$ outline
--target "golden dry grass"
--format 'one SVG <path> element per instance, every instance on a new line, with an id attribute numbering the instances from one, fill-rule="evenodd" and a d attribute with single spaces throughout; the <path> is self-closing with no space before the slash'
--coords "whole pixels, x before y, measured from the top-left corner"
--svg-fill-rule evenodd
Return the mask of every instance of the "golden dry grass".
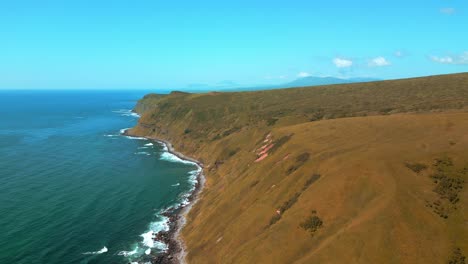
<path id="1" fill-rule="evenodd" d="M 302 110 L 308 107 L 315 108 L 323 94 L 299 96 L 295 93 L 309 93 L 306 88 L 252 93 L 227 94 L 238 100 L 213 103 L 211 98 L 220 94 L 192 95 L 179 94 L 159 98 L 147 104 L 145 113 L 137 127 L 132 130 L 134 134 L 155 136 L 172 141 L 177 149 L 204 161 L 207 179 L 206 187 L 199 201 L 188 215 L 188 222 L 182 233 L 189 251 L 187 258 L 189 263 L 447 263 L 458 247 L 466 257 L 468 250 L 468 191 L 466 186 L 458 193 L 460 200 L 450 208 L 447 219 L 437 214 L 433 203 L 442 199 L 434 190 L 436 184 L 430 176 L 434 171 L 434 159 L 450 157 L 454 163 L 454 171 L 461 171 L 468 163 L 468 113 L 450 107 L 453 102 L 466 102 L 466 83 L 458 83 L 459 79 L 468 80 L 466 75 L 453 75 L 456 84 L 449 83 L 444 91 L 439 91 L 441 79 L 420 79 L 409 83 L 405 80 L 387 83 L 387 89 L 397 90 L 390 93 L 381 82 L 368 85 L 379 88 L 378 93 L 384 93 L 399 114 L 352 117 L 315 121 L 303 117 Z M 291 136 L 289 140 L 272 152 L 262 161 L 256 163 L 258 149 L 264 145 L 263 141 L 267 133 L 271 133 L 273 143 L 284 136 Z M 366 95 L 359 95 L 358 86 L 332 86 L 319 89 L 338 89 L 329 93 L 355 93 L 356 105 L 361 105 L 362 100 L 371 100 L 376 91 L 368 91 Z M 406 113 L 416 101 L 430 105 L 434 98 L 429 94 L 439 94 L 448 105 L 435 103 L 429 108 L 438 111 L 430 113 Z M 299 226 L 310 215 L 313 209 L 323 221 L 323 226 L 312 235 Z M 298 198 L 281 216 L 278 221 L 270 225 L 270 220 L 284 203 L 297 194 Z M 275 112 L 279 109 L 291 109 L 271 125 L 259 119 Z M 276 104 L 257 108 L 261 115 L 248 107 L 260 96 Z M 408 84 L 421 95 L 416 98 L 401 93 L 401 83 Z M 428 168 L 418 173 L 407 167 L 407 163 L 425 164 Z M 197 112 L 210 113 L 210 108 L 227 110 L 220 114 L 206 115 L 201 119 Z M 321 177 L 304 190 L 304 184 L 316 173 Z M 361 113 L 367 109 L 349 106 L 349 113 Z M 328 107 L 329 114 L 342 107 L 338 102 Z M 456 176 L 468 181 L 466 172 Z M 236 104 L 244 105 L 244 109 L 234 110 Z M 308 159 L 297 157 L 304 153 L 310 154 Z M 373 109 L 368 109 L 369 114 L 379 114 Z M 443 76 L 444 81 L 450 80 L 450 76 Z"/>

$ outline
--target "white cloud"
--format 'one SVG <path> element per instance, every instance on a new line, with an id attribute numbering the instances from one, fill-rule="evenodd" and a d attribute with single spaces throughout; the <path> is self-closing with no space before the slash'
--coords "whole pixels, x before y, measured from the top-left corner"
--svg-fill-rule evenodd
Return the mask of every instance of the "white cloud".
<path id="1" fill-rule="evenodd" d="M 301 72 L 296 76 L 302 78 L 311 76 L 311 74 L 306 72 Z"/>
<path id="2" fill-rule="evenodd" d="M 404 55 L 404 53 L 403 52 L 398 50 L 399 51 L 395 51 L 394 55 L 397 57 L 403 57 Z"/>
<path id="3" fill-rule="evenodd" d="M 440 11 L 442 14 L 451 15 L 455 13 L 456 12 L 455 8 L 452 8 L 448 7 L 446 8 L 441 8 Z"/>
<path id="4" fill-rule="evenodd" d="M 431 59 L 435 62 L 441 63 L 444 64 L 453 64 L 453 60 L 454 61 L 452 57 L 448 56 L 441 57 L 435 56 L 431 56 Z"/>
<path id="5" fill-rule="evenodd" d="M 335 58 L 334 60 L 333 58 L 333 63 L 334 63 L 336 67 L 340 68 L 344 68 L 351 67 L 353 65 L 353 61 L 347 59 L 339 58 Z"/>
<path id="6" fill-rule="evenodd" d="M 432 61 L 443 64 L 452 64 L 461 65 L 468 64 L 468 51 L 466 51 L 463 53 L 458 55 L 450 56 L 441 56 L 443 57 L 437 56 L 432 56 L 430 57 Z"/>
<path id="7" fill-rule="evenodd" d="M 385 59 L 386 58 L 380 56 L 375 58 L 370 61 L 369 62 L 369 66 L 374 67 L 379 67 L 391 65 L 391 63 Z"/>

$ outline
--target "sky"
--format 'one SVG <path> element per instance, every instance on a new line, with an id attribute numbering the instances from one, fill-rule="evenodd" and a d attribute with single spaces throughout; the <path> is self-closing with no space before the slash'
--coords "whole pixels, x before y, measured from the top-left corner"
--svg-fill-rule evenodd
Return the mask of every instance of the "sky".
<path id="1" fill-rule="evenodd" d="M 343 78 L 362 77 L 393 79 L 468 71 L 468 0 L 358 1 L 313 1 L 309 0 L 267 1 L 253 0 L 219 1 L 99 0 L 62 1 L 44 0 L 0 1 L 0 89 L 124 89 L 183 88 L 249 86 L 287 83 L 301 77 L 314 76 L 330 76 Z"/>

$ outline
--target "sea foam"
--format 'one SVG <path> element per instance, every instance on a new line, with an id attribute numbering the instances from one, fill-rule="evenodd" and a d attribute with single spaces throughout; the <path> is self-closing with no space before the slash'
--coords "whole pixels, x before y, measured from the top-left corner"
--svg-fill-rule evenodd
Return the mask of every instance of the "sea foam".
<path id="1" fill-rule="evenodd" d="M 169 152 L 164 152 L 160 154 L 160 159 L 163 160 L 170 162 L 174 162 L 188 164 L 195 164 L 194 162 L 186 160 L 181 159 L 181 158 L 176 155 Z"/>
<path id="2" fill-rule="evenodd" d="M 141 137 L 126 136 L 125 135 L 126 138 L 134 140 L 149 140 L 147 138 Z"/>
<path id="3" fill-rule="evenodd" d="M 127 130 L 131 129 L 129 128 L 122 128 L 124 129 L 120 129 L 120 134 L 124 134 L 126 131 Z"/>
<path id="4" fill-rule="evenodd" d="M 108 252 L 108 248 L 104 246 L 101 250 L 92 252 L 86 252 L 82 254 L 89 255 L 95 255 L 104 253 Z"/>
<path id="5" fill-rule="evenodd" d="M 136 113 L 131 110 L 127 109 L 118 109 L 120 110 L 115 110 L 111 112 L 119 114 L 122 116 L 129 116 L 137 118 L 141 117 L 140 116 L 140 115 Z"/>
<path id="6" fill-rule="evenodd" d="M 155 236 L 160 232 L 165 232 L 169 231 L 169 218 L 165 216 L 160 215 L 161 211 L 157 214 L 158 220 L 151 223 L 150 224 L 147 231 L 139 236 L 142 237 L 142 242 L 138 245 L 131 251 L 121 251 L 117 254 L 126 257 L 138 257 L 144 254 L 148 255 L 151 253 L 152 249 L 156 249 L 163 252 L 169 249 L 167 245 L 159 241 L 154 240 Z"/>
<path id="7" fill-rule="evenodd" d="M 125 129 L 120 129 L 120 135 L 124 135 L 126 138 L 136 140 L 148 140 L 147 138 L 143 137 L 137 137 L 129 136 L 125 136 L 125 132 L 130 129 L 132 128 L 123 128 Z"/>
<path id="8" fill-rule="evenodd" d="M 137 246 L 134 250 L 130 251 L 121 251 L 117 254 L 119 255 L 127 257 L 135 255 L 137 252 L 138 254 L 138 248 Z"/>
<path id="9" fill-rule="evenodd" d="M 144 254 L 149 255 L 154 248 L 159 252 L 164 252 L 168 250 L 168 245 L 160 241 L 155 240 L 158 233 L 169 231 L 170 227 L 169 225 L 170 219 L 162 214 L 187 206 L 190 202 L 189 199 L 195 189 L 198 182 L 198 176 L 202 169 L 196 162 L 185 160 L 170 152 L 166 144 L 158 142 L 163 147 L 159 157 L 160 159 L 165 161 L 179 163 L 195 165 L 196 169 L 188 172 L 188 181 L 191 186 L 187 193 L 181 193 L 176 204 L 159 211 L 156 215 L 157 221 L 151 222 L 147 230 L 141 235 L 142 240 L 133 251 L 122 251 L 117 254 L 122 255 L 129 258 L 131 260 L 139 257 Z M 152 147 L 153 143 L 148 143 L 138 149 Z M 147 152 L 142 151 L 134 153 L 140 155 L 151 155 Z M 125 136 L 130 139 L 139 139 L 148 140 L 145 138 Z M 128 129 L 122 129 L 120 133 L 124 133 Z M 181 185 L 179 183 L 171 185 L 175 187 Z"/>
<path id="10" fill-rule="evenodd" d="M 146 248 L 145 253 L 145 255 L 149 248 L 150 249 L 155 248 L 161 251 L 165 251 L 169 248 L 168 247 L 167 245 L 159 241 L 154 240 L 155 236 L 160 232 L 165 232 L 169 231 L 169 218 L 165 216 L 159 215 L 158 214 L 159 221 L 152 222 L 149 226 L 149 230 L 141 235 L 140 235 L 143 239 L 142 243 Z"/>
<path id="11" fill-rule="evenodd" d="M 147 152 L 141 151 L 139 152 L 135 152 L 136 155 L 145 155 L 150 156 L 151 154 Z"/>

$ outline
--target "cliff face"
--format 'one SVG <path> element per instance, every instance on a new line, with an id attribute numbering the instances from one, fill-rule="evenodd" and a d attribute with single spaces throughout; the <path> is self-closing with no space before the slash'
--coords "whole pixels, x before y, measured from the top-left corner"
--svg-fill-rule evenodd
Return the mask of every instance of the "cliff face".
<path id="1" fill-rule="evenodd" d="M 149 95 L 145 95 L 142 99 L 140 99 L 133 110 L 137 113 L 141 114 L 145 112 L 147 112 L 157 107 L 157 103 L 160 99 L 164 97 L 164 95 L 154 94 L 147 94 Z"/>
<path id="2" fill-rule="evenodd" d="M 135 135 L 148 136 L 171 141 L 176 149 L 203 162 L 207 181 L 199 202 L 191 210 L 182 234 L 189 251 L 187 258 L 189 263 L 444 263 L 451 259 L 461 259 L 468 251 L 468 193 L 465 184 L 468 171 L 468 115 L 465 111 L 468 104 L 468 73 L 415 79 L 255 92 L 231 93 L 148 95 L 139 102 L 135 110 L 142 115 L 138 125 L 129 132 Z"/>

